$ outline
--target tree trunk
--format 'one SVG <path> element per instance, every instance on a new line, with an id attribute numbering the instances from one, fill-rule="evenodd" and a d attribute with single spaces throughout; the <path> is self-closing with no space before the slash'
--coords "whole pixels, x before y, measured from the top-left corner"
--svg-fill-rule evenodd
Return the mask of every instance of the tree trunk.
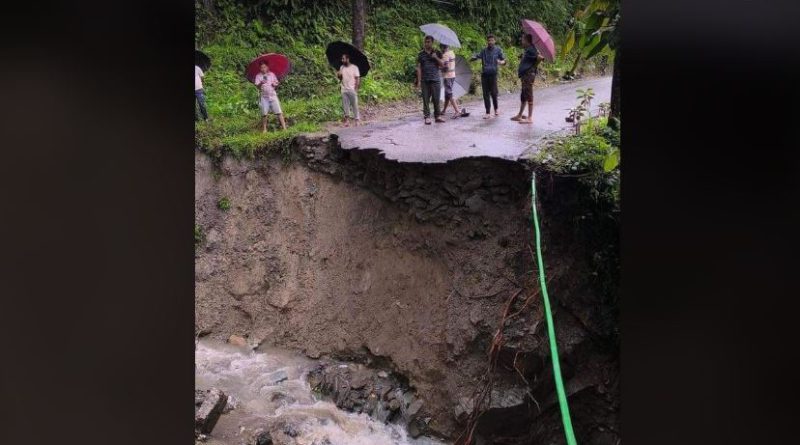
<path id="1" fill-rule="evenodd" d="M 620 120 L 621 114 L 621 47 L 616 47 L 615 56 L 612 79 L 610 106 L 610 110 L 608 124 L 613 127 L 617 125 L 613 119 Z"/>
<path id="2" fill-rule="evenodd" d="M 364 46 L 366 11 L 366 0 L 352 0 L 352 42 L 355 47 L 363 52 Z"/>
<path id="3" fill-rule="evenodd" d="M 579 51 L 575 61 L 572 67 L 566 74 L 567 76 L 574 77 L 579 65 L 582 60 L 582 51 Z"/>

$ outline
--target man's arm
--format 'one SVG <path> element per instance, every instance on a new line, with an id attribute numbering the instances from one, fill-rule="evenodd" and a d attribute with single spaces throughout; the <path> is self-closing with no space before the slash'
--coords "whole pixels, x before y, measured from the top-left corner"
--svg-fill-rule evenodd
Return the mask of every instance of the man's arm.
<path id="1" fill-rule="evenodd" d="M 506 63 L 505 57 L 503 51 L 498 46 L 499 53 L 498 60 L 500 65 L 505 65 Z"/>
<path id="2" fill-rule="evenodd" d="M 444 66 L 444 63 L 443 56 L 440 56 L 438 52 L 434 51 L 432 54 L 432 55 L 437 62 L 437 63 L 440 68 Z"/>
<path id="3" fill-rule="evenodd" d="M 421 66 L 419 62 L 418 61 L 416 68 L 416 81 L 415 85 L 418 89 L 420 87 L 421 83 Z"/>
<path id="4" fill-rule="evenodd" d="M 342 67 L 343 65 L 341 66 L 340 67 L 336 73 L 338 78 L 341 79 L 342 79 Z"/>
<path id="5" fill-rule="evenodd" d="M 355 77 L 355 88 L 357 92 L 360 86 L 360 77 Z"/>
<path id="6" fill-rule="evenodd" d="M 474 61 L 477 60 L 482 57 L 483 53 L 483 51 L 482 49 L 479 53 L 475 53 L 470 59 L 470 61 Z"/>

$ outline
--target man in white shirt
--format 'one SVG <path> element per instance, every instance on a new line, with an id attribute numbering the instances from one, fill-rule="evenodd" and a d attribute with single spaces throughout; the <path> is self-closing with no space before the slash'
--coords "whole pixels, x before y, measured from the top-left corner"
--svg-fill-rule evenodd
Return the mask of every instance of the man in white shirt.
<path id="1" fill-rule="evenodd" d="M 263 60 L 260 64 L 260 73 L 256 75 L 254 82 L 261 92 L 259 103 L 262 115 L 262 132 L 267 133 L 268 115 L 270 111 L 276 114 L 283 130 L 286 130 L 286 125 L 278 97 L 275 89 L 279 84 L 277 77 L 269 69 L 268 63 Z"/>
<path id="2" fill-rule="evenodd" d="M 208 116 L 206 108 L 204 92 L 202 82 L 202 77 L 204 77 L 204 72 L 199 66 L 195 65 L 195 94 L 197 103 L 201 114 L 204 120 L 208 120 Z M 197 119 L 196 115 L 195 117 L 196 121 Z"/>
<path id="3" fill-rule="evenodd" d="M 444 65 L 442 68 L 442 75 L 444 87 L 444 106 L 441 112 L 444 115 L 449 104 L 452 104 L 454 112 L 453 119 L 468 115 L 464 109 L 460 110 L 457 101 L 453 96 L 453 86 L 455 82 L 456 74 L 456 57 L 454 51 L 444 44 L 440 44 L 440 48 L 442 52 Z"/>
<path id="4" fill-rule="evenodd" d="M 360 85 L 360 71 L 357 65 L 350 63 L 349 55 L 343 54 L 341 60 L 342 64 L 336 76 L 341 80 L 341 90 L 344 113 L 344 126 L 349 127 L 349 113 L 354 120 L 354 125 L 358 127 L 360 120 L 360 116 L 358 108 L 358 89 Z"/>

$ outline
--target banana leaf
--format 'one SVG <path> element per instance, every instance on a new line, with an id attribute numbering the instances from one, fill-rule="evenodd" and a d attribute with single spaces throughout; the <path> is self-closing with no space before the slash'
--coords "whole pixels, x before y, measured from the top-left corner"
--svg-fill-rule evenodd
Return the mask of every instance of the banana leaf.
<path id="1" fill-rule="evenodd" d="M 565 43 L 562 47 L 562 58 L 565 58 L 567 54 L 569 54 L 573 47 L 575 43 L 575 33 L 573 29 L 568 35 Z"/>
<path id="2" fill-rule="evenodd" d="M 593 41 L 597 38 L 597 42 L 592 45 L 586 52 L 585 59 L 588 59 L 599 53 L 601 51 L 608 45 L 608 39 L 609 33 L 604 33 L 601 35 L 596 35 Z"/>

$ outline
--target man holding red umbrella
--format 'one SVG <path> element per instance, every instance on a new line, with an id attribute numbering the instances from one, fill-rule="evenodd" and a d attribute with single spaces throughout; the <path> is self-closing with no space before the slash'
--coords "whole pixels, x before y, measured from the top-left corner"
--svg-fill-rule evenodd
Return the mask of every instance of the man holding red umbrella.
<path id="1" fill-rule="evenodd" d="M 529 124 L 533 122 L 532 118 L 533 98 L 533 85 L 535 77 L 537 73 L 537 67 L 541 57 L 540 57 L 536 48 L 533 43 L 533 39 L 532 35 L 527 33 L 522 36 L 521 41 L 524 51 L 518 69 L 518 73 L 522 86 L 521 94 L 520 98 L 521 102 L 519 113 L 510 119 L 520 123 Z M 523 114 L 526 103 L 528 107 L 528 114 L 527 119 Z"/>
<path id="2" fill-rule="evenodd" d="M 284 130 L 287 128 L 275 88 L 280 84 L 274 73 L 270 72 L 268 60 L 261 60 L 259 66 L 260 72 L 255 76 L 254 83 L 261 91 L 260 99 L 259 103 L 262 115 L 262 132 L 267 133 L 268 115 L 270 111 L 277 115 L 282 128 Z"/>

